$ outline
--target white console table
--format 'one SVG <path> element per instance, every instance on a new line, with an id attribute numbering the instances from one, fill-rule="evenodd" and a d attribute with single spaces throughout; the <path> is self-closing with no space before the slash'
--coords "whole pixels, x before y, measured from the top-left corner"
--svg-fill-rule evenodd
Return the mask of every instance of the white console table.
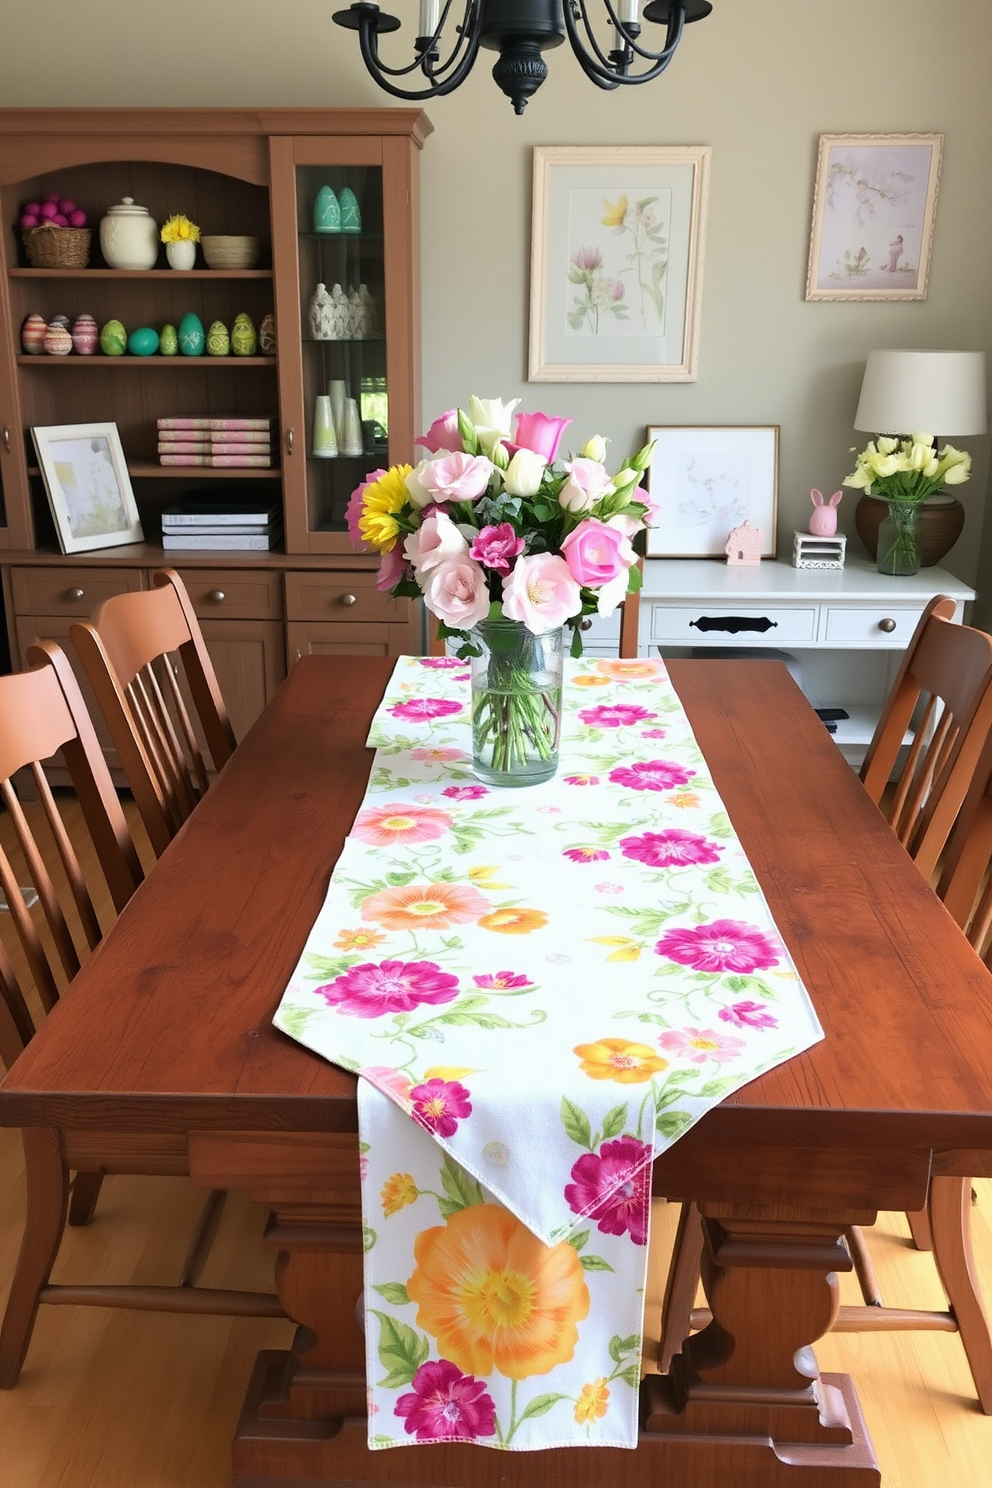
<path id="1" fill-rule="evenodd" d="M 975 598 L 975 591 L 938 567 L 923 568 L 915 577 L 881 576 L 869 560 L 852 558 L 842 570 L 797 569 L 784 562 L 767 560 L 756 566 L 731 566 L 719 560 L 646 559 L 638 635 L 638 654 L 687 655 L 719 648 L 736 652 L 779 650 L 794 658 L 791 669 L 814 707 L 841 707 L 851 715 L 837 724 L 836 741 L 853 764 L 860 764 L 903 651 L 929 598 L 943 592 L 956 600 L 956 620 L 963 621 L 965 604 Z"/>

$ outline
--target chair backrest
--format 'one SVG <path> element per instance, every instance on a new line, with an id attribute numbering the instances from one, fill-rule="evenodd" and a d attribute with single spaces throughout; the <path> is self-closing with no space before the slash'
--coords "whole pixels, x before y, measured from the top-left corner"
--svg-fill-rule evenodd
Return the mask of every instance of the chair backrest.
<path id="1" fill-rule="evenodd" d="M 992 735 L 986 744 L 947 845 L 937 886 L 938 895 L 986 963 L 992 965 L 992 788 Z"/>
<path id="2" fill-rule="evenodd" d="M 115 595 L 96 608 L 89 622 L 73 624 L 69 633 L 95 694 L 156 854 L 161 853 L 208 787 L 209 773 L 179 679 L 180 671 L 214 770 L 219 771 L 236 748 L 236 739 L 193 607 L 181 578 L 173 569 L 157 571 L 152 590 Z"/>
<path id="3" fill-rule="evenodd" d="M 96 905 L 107 897 L 87 876 L 76 846 L 88 864 L 98 860 L 115 910 L 120 912 L 144 876 L 98 740 L 67 658 L 54 642 L 44 642 L 28 651 L 29 671 L 0 677 L 0 787 L 8 825 L 0 845 L 0 882 L 5 902 L 6 943 L 0 940 L 0 1059 L 8 1068 L 34 1033 L 35 1017 L 14 966 L 24 970 L 42 1008 L 48 1012 L 81 965 L 81 958 L 103 938 Z M 40 763 L 60 751 L 68 768 L 89 843 L 74 844 Z M 30 783 L 24 800 L 13 777 L 27 769 Z M 38 898 L 30 907 L 21 888 Z"/>
<path id="4" fill-rule="evenodd" d="M 927 606 L 908 645 L 863 764 L 860 777 L 873 800 L 882 807 L 891 826 L 927 878 L 933 872 L 973 778 L 992 725 L 992 637 L 979 630 L 954 623 L 954 600 L 937 595 Z M 895 774 L 894 790 L 889 800 L 885 789 Z M 905 762 L 899 767 L 900 751 L 907 749 Z M 912 727 L 912 742 L 903 744 Z"/>

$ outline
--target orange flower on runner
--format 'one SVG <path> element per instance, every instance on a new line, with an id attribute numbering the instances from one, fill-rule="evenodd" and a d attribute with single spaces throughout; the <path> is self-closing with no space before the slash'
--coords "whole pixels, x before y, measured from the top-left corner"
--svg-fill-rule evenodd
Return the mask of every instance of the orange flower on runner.
<path id="1" fill-rule="evenodd" d="M 573 1357 L 578 1337 L 578 1324 L 589 1314 L 589 1296 L 579 1256 L 566 1241 L 547 1248 L 507 1208 L 485 1203 L 454 1212 L 443 1226 L 421 1231 L 414 1243 L 416 1267 L 407 1284 L 407 1294 L 418 1307 L 417 1323 L 437 1340 L 439 1353 L 467 1374 L 486 1377 L 496 1371 L 513 1381 L 544 1374 Z"/>
<path id="2" fill-rule="evenodd" d="M 588 1424 L 597 1419 L 601 1419 L 607 1412 L 610 1396 L 606 1377 L 601 1377 L 591 1383 L 583 1386 L 574 1409 L 574 1419 L 577 1424 Z"/>
<path id="3" fill-rule="evenodd" d="M 576 1046 L 573 1051 L 580 1058 L 582 1072 L 594 1080 L 609 1080 L 624 1084 L 646 1083 L 654 1074 L 667 1067 L 668 1062 L 647 1045 L 615 1037 L 607 1037 L 593 1043 Z"/>
<path id="4" fill-rule="evenodd" d="M 381 1192 L 381 1200 L 384 1217 L 389 1218 L 419 1198 L 419 1190 L 411 1174 L 405 1173 L 395 1173 L 386 1180 Z"/>
<path id="5" fill-rule="evenodd" d="M 695 808 L 699 806 L 699 796 L 692 792 L 679 792 L 666 798 L 666 803 L 681 809 Z"/>
<path id="6" fill-rule="evenodd" d="M 659 661 L 644 659 L 600 659 L 595 662 L 597 670 L 612 680 L 642 680 L 658 677 L 663 674 L 663 666 Z"/>
<path id="7" fill-rule="evenodd" d="M 404 886 L 386 889 L 367 897 L 361 904 L 361 918 L 380 924 L 387 930 L 426 928 L 448 928 L 455 925 L 471 923 L 492 908 L 490 902 L 472 886 L 446 883 Z"/>
<path id="8" fill-rule="evenodd" d="M 387 846 L 397 842 L 420 843 L 440 838 L 452 827 L 453 818 L 449 813 L 438 808 L 419 805 L 395 805 L 373 806 L 360 811 L 353 826 L 351 835 L 362 841 L 378 846 Z"/>
<path id="9" fill-rule="evenodd" d="M 575 686 L 586 688 L 593 688 L 610 685 L 608 678 L 587 674 L 581 674 L 576 676 L 572 679 Z"/>
<path id="10" fill-rule="evenodd" d="M 498 933 L 520 935 L 529 933 L 544 927 L 548 922 L 548 915 L 542 911 L 521 909 L 509 907 L 492 911 L 478 920 L 479 927 Z"/>
<path id="11" fill-rule="evenodd" d="M 333 944 L 335 949 L 363 951 L 373 948 L 385 940 L 385 936 L 373 930 L 359 928 L 354 930 L 342 929 Z"/>

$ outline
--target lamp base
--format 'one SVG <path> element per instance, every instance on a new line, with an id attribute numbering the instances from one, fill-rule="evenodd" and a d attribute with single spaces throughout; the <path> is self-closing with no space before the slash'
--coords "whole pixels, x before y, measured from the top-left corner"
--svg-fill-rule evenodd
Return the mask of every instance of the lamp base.
<path id="1" fill-rule="evenodd" d="M 946 493 L 939 493 L 921 504 L 918 516 L 918 530 L 921 568 L 935 566 L 946 556 L 961 535 L 965 520 L 965 511 L 961 502 Z M 857 533 L 870 557 L 877 561 L 878 529 L 887 512 L 887 504 L 883 498 L 864 494 L 856 504 L 854 517 Z"/>

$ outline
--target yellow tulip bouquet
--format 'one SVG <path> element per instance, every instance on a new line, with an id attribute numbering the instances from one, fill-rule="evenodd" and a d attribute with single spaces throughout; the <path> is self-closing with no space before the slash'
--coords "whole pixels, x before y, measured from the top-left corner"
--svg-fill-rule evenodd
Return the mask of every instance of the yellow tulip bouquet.
<path id="1" fill-rule="evenodd" d="M 879 529 L 878 569 L 882 573 L 903 574 L 916 572 L 920 566 L 917 545 L 917 519 L 919 505 L 943 487 L 964 483 L 970 478 L 971 456 L 947 444 L 939 451 L 935 450 L 934 435 L 919 431 L 904 439 L 881 435 L 858 454 L 854 471 L 843 481 L 844 485 L 884 499 L 888 505 L 888 515 Z"/>

